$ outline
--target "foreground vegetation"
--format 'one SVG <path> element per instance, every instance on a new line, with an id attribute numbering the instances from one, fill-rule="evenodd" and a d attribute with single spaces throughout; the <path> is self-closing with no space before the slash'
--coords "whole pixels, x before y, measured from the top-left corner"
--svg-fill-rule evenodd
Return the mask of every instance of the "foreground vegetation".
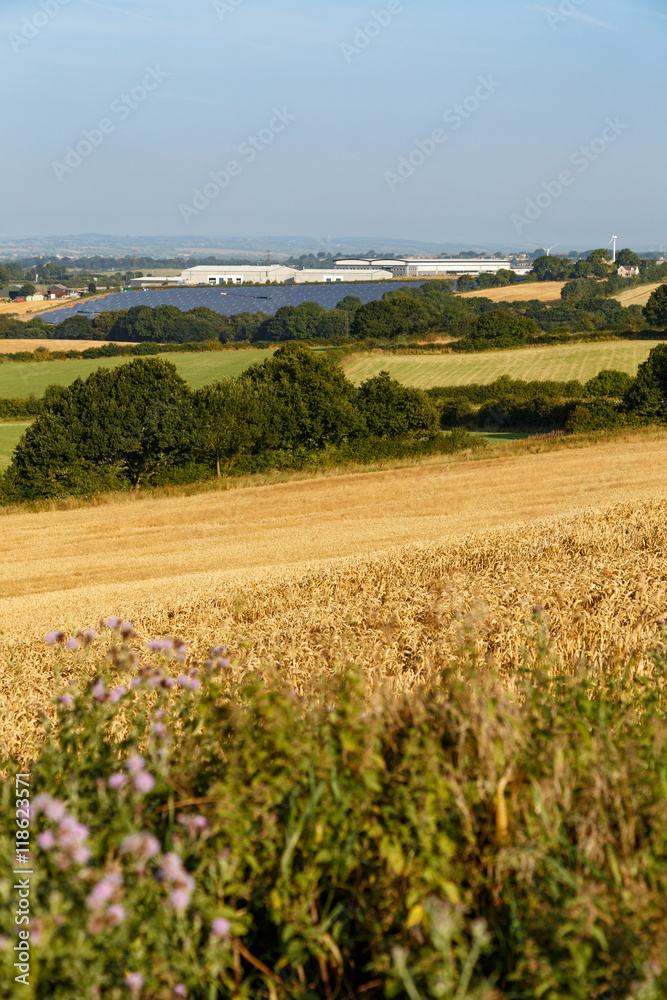
<path id="1" fill-rule="evenodd" d="M 523 643 L 522 666 L 507 685 L 481 657 L 472 640 L 425 686 L 406 696 L 380 687 L 370 696 L 362 673 L 341 663 L 333 678 L 300 694 L 281 678 L 279 665 L 240 677 L 225 648 L 216 646 L 203 664 L 190 661 L 183 641 L 166 638 L 140 648 L 131 625 L 108 619 L 114 635 L 106 656 L 91 629 L 72 637 L 52 632 L 46 642 L 72 650 L 56 656 L 62 671 L 91 676 L 92 684 L 76 680 L 60 698 L 55 724 L 33 761 L 7 762 L 10 773 L 30 771 L 33 823 L 30 943 L 34 995 L 66 1000 L 73 997 L 308 998 L 400 997 L 453 999 L 618 997 L 660 1000 L 667 985 L 664 895 L 667 888 L 664 773 L 667 767 L 666 656 L 659 623 L 647 670 L 626 659 L 596 670 L 582 658 L 561 663 L 551 647 L 544 608 L 535 606 Z M 14 997 L 12 936 L 2 940 L 3 997 Z M 9 927 L 15 903 L 10 879 L 0 884 L 3 925 Z M 17 865 L 13 833 L 4 828 L 0 845 L 6 871 Z M 2 786 L 4 815 L 14 811 L 14 781 Z"/>

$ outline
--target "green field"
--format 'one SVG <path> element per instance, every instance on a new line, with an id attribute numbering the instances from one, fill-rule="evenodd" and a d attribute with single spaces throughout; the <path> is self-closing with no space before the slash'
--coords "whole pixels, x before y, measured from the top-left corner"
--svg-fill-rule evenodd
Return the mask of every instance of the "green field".
<path id="1" fill-rule="evenodd" d="M 0 365 L 0 398 L 27 398 L 31 393 L 39 398 L 50 384 L 69 385 L 78 378 L 84 379 L 100 367 L 115 367 L 133 359 L 124 357 L 104 359 L 14 363 L 10 362 Z M 184 379 L 195 388 L 225 376 L 237 376 L 251 364 L 262 360 L 274 352 L 270 350 L 241 350 L 235 351 L 170 354 L 160 356 L 173 362 Z"/>
<path id="2" fill-rule="evenodd" d="M 439 385 L 488 384 L 503 375 L 522 380 L 566 380 L 578 379 L 584 382 L 605 369 L 614 369 L 636 374 L 638 365 L 646 359 L 651 349 L 664 341 L 613 341 L 591 344 L 580 344 L 478 353 L 428 356 L 371 356 L 352 358 L 345 366 L 346 376 L 358 384 L 384 370 L 401 382 L 424 389 Z"/>
<path id="3" fill-rule="evenodd" d="M 29 422 L 13 423 L 0 424 L 0 472 L 7 468 L 10 463 L 12 454 L 19 440 L 29 425 Z"/>

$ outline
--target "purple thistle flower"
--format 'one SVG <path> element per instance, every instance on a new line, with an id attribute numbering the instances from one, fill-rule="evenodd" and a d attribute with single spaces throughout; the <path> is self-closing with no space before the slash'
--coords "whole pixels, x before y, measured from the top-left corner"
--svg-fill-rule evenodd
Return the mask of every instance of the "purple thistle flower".
<path id="1" fill-rule="evenodd" d="M 213 936 L 227 938 L 231 931 L 231 924 L 226 918 L 221 917 L 214 920 L 211 926 L 211 932 Z"/>
<path id="2" fill-rule="evenodd" d="M 137 677 L 132 679 L 130 683 L 130 689 L 135 690 L 141 686 L 143 682 L 142 678 Z"/>
<path id="3" fill-rule="evenodd" d="M 160 845 L 158 840 L 152 835 L 147 833 L 129 835 L 121 842 L 120 854 L 133 854 L 142 859 L 148 860 L 156 856 L 160 851 Z"/>
<path id="4" fill-rule="evenodd" d="M 126 762 L 126 767 L 129 773 L 133 775 L 137 774 L 145 768 L 145 759 L 140 755 L 132 755 Z"/>
<path id="5" fill-rule="evenodd" d="M 173 678 L 167 677 L 168 678 L 164 678 L 162 683 L 163 687 L 168 688 L 172 688 L 175 684 L 175 680 L 174 682 Z"/>
<path id="6" fill-rule="evenodd" d="M 164 737 L 167 732 L 166 726 L 161 722 L 157 722 L 153 727 L 153 733 L 158 737 Z"/>
<path id="7" fill-rule="evenodd" d="M 187 990 L 184 984 L 179 984 L 174 985 L 173 994 L 174 998 L 177 998 L 177 1000 L 183 1000 L 188 996 Z"/>
<path id="8" fill-rule="evenodd" d="M 95 630 L 91 628 L 87 628 L 81 633 L 81 637 L 86 644 L 90 644 L 98 638 L 98 634 Z"/>
<path id="9" fill-rule="evenodd" d="M 134 972 L 126 973 L 125 980 L 126 984 L 130 990 L 132 998 L 137 998 L 139 997 L 144 984 L 144 979 L 141 974 Z"/>
<path id="10" fill-rule="evenodd" d="M 183 688 L 189 688 L 190 684 L 190 678 L 186 675 L 181 675 L 176 679 L 176 683 Z"/>
<path id="11" fill-rule="evenodd" d="M 116 617 L 110 617 L 105 620 L 104 624 L 111 630 L 115 630 L 119 628 L 121 624 L 121 620 Z"/>
<path id="12" fill-rule="evenodd" d="M 45 636 L 45 642 L 50 645 L 54 645 L 64 641 L 66 637 L 66 633 L 61 630 L 57 630 L 49 632 Z"/>
<path id="13" fill-rule="evenodd" d="M 91 691 L 92 695 L 95 700 L 101 703 L 105 702 L 107 698 L 107 694 L 104 680 L 100 679 L 93 685 Z"/>
<path id="14" fill-rule="evenodd" d="M 190 678 L 189 685 L 191 691 L 197 691 L 201 686 L 201 682 L 196 678 Z"/>
<path id="15" fill-rule="evenodd" d="M 111 775 L 108 779 L 108 783 L 109 787 L 115 790 L 119 790 L 125 785 L 127 778 L 125 774 L 121 772 L 118 772 Z"/>
<path id="16" fill-rule="evenodd" d="M 155 784 L 155 778 L 150 774 L 148 772 L 142 771 L 134 778 L 133 784 L 136 791 L 141 794 L 147 794 L 151 792 Z"/>
<path id="17" fill-rule="evenodd" d="M 68 693 L 64 693 L 60 698 L 60 702 L 63 706 L 67 708 L 71 708 L 74 704 L 74 699 L 72 695 Z"/>
<path id="18" fill-rule="evenodd" d="M 66 807 L 64 803 L 58 800 L 47 797 L 50 800 L 45 803 L 43 809 L 44 813 L 50 821 L 58 823 L 63 822 L 66 818 Z"/>
<path id="19" fill-rule="evenodd" d="M 56 838 L 52 831 L 48 830 L 39 834 L 37 838 L 37 842 L 40 849 L 47 851 L 51 850 L 56 844 Z"/>
<path id="20" fill-rule="evenodd" d="M 66 644 L 68 649 L 72 651 L 79 649 L 80 645 L 79 640 L 75 637 L 69 637 Z"/>
<path id="21" fill-rule="evenodd" d="M 92 853 L 88 847 L 82 844 L 76 846 L 71 850 L 70 855 L 74 863 L 80 866 L 86 865 L 90 858 Z"/>
<path id="22" fill-rule="evenodd" d="M 136 634 L 133 627 L 132 623 L 128 622 L 122 622 L 120 626 L 121 635 L 125 638 L 133 637 Z"/>
<path id="23" fill-rule="evenodd" d="M 223 656 L 227 652 L 227 648 L 223 646 L 215 646 L 212 651 L 212 655 L 215 657 Z"/>
<path id="24" fill-rule="evenodd" d="M 112 900 L 122 887 L 122 879 L 120 875 L 116 873 L 110 873 L 95 886 L 87 898 L 86 904 L 90 910 L 99 910 Z"/>
<path id="25" fill-rule="evenodd" d="M 109 701 L 113 704 L 118 703 L 127 693 L 127 688 L 124 686 L 120 686 L 113 690 L 109 695 Z"/>
<path id="26" fill-rule="evenodd" d="M 60 846 L 65 848 L 78 846 L 84 843 L 87 839 L 89 835 L 89 830 L 87 826 L 78 822 L 74 817 L 66 815 L 59 824 L 58 831 L 58 842 Z"/>
<path id="27" fill-rule="evenodd" d="M 186 910 L 190 902 L 190 893 L 184 888 L 173 889 L 170 895 L 170 901 L 174 909 L 177 913 L 181 913 Z"/>
<path id="28" fill-rule="evenodd" d="M 123 906 L 119 904 L 111 904 L 107 911 L 107 917 L 112 927 L 113 926 L 119 926 L 125 920 L 126 912 Z"/>

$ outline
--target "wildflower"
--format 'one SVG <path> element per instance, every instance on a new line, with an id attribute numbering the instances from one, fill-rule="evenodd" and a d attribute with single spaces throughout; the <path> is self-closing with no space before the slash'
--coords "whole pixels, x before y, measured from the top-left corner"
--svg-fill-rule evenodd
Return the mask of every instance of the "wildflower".
<path id="1" fill-rule="evenodd" d="M 190 900 L 190 893 L 183 888 L 173 890 L 170 896 L 170 901 L 174 909 L 177 913 L 181 913 L 186 910 Z"/>
<path id="2" fill-rule="evenodd" d="M 137 998 L 139 997 L 144 984 L 144 979 L 141 974 L 134 972 L 126 973 L 125 982 L 130 990 L 132 998 Z"/>
<path id="3" fill-rule="evenodd" d="M 66 644 L 68 649 L 72 651 L 79 649 L 80 645 L 79 640 L 75 637 L 69 637 Z"/>
<path id="4" fill-rule="evenodd" d="M 116 617 L 110 617 L 105 620 L 104 625 L 105 623 L 106 627 L 112 630 L 116 630 L 120 627 L 121 623 L 120 619 Z"/>
<path id="5" fill-rule="evenodd" d="M 545 609 L 542 605 L 536 604 L 533 609 L 533 613 L 534 615 L 538 615 L 543 613 Z"/>
<path id="6" fill-rule="evenodd" d="M 49 632 L 45 636 L 45 642 L 50 645 L 54 645 L 64 641 L 66 637 L 66 633 L 61 630 L 57 630 Z"/>
<path id="7" fill-rule="evenodd" d="M 194 836 L 197 832 L 201 832 L 208 827 L 208 820 L 202 815 L 192 815 L 192 816 L 180 813 L 177 817 L 177 822 L 187 830 L 190 835 Z"/>
<path id="8" fill-rule="evenodd" d="M 86 904 L 88 908 L 94 911 L 99 911 L 117 895 L 122 886 L 122 879 L 120 875 L 116 873 L 110 873 L 96 885 L 86 899 Z"/>
<path id="9" fill-rule="evenodd" d="M 160 709 L 155 712 L 155 717 L 156 721 L 162 721 L 165 717 L 165 711 Z"/>
<path id="10" fill-rule="evenodd" d="M 129 835 L 121 842 L 120 854 L 132 854 L 141 859 L 147 860 L 156 856 L 160 850 L 160 845 L 157 839 L 152 835 L 147 833 Z"/>
<path id="11" fill-rule="evenodd" d="M 74 704 L 74 699 L 72 695 L 68 693 L 64 693 L 60 698 L 60 702 L 63 706 L 67 708 L 71 708 Z"/>
<path id="12" fill-rule="evenodd" d="M 197 691 L 201 686 L 201 682 L 196 678 L 189 678 L 189 686 L 191 691 Z"/>
<path id="13" fill-rule="evenodd" d="M 153 734 L 159 737 L 164 737 L 167 732 L 166 726 L 161 722 L 157 722 L 153 727 Z"/>
<path id="14" fill-rule="evenodd" d="M 148 794 L 153 788 L 155 784 L 155 778 L 149 773 L 144 771 L 139 773 L 134 779 L 133 783 L 135 790 L 141 794 Z"/>
<path id="15" fill-rule="evenodd" d="M 145 768 L 145 761 L 143 757 L 139 755 L 134 755 L 126 760 L 126 767 L 130 774 L 135 775 L 137 774 Z"/>
<path id="16" fill-rule="evenodd" d="M 59 824 L 58 831 L 58 842 L 61 847 L 68 848 L 83 844 L 89 835 L 89 829 L 85 825 L 78 822 L 74 817 L 66 815 Z"/>
<path id="17" fill-rule="evenodd" d="M 45 800 L 42 810 L 47 818 L 52 822 L 59 823 L 66 817 L 66 807 L 64 803 L 59 800 L 54 799 L 49 796 L 44 796 Z"/>
<path id="18" fill-rule="evenodd" d="M 126 912 L 122 905 L 115 903 L 110 905 L 107 911 L 107 917 L 111 926 L 118 926 L 125 920 Z"/>
<path id="19" fill-rule="evenodd" d="M 231 924 L 226 918 L 221 917 L 214 920 L 211 926 L 211 932 L 213 936 L 227 938 L 231 931 Z"/>
<path id="20" fill-rule="evenodd" d="M 30 929 L 30 939 L 34 945 L 40 946 L 44 932 L 46 929 L 46 924 L 44 920 L 37 918 L 39 919 L 32 919 Z"/>
<path id="21" fill-rule="evenodd" d="M 118 772 L 111 775 L 108 779 L 108 783 L 109 787 L 115 790 L 119 790 L 123 787 L 127 780 L 126 775 L 121 772 Z"/>
<path id="22" fill-rule="evenodd" d="M 187 998 L 187 990 L 184 984 L 178 984 L 174 985 L 173 994 L 174 998 L 177 998 L 177 1000 L 183 1000 L 183 998 Z"/>
<path id="23" fill-rule="evenodd" d="M 38 845 L 42 850 L 47 851 L 51 850 L 56 844 L 56 838 L 52 831 L 48 830 L 43 832 L 38 835 L 37 840 Z"/>
<path id="24" fill-rule="evenodd" d="M 101 703 L 105 702 L 107 699 L 107 694 L 104 680 L 100 679 L 92 686 L 91 692 L 95 700 Z"/>
<path id="25" fill-rule="evenodd" d="M 183 688 L 189 688 L 191 679 L 186 675 L 181 675 L 176 679 L 176 683 Z"/>
<path id="26" fill-rule="evenodd" d="M 213 648 L 212 653 L 213 656 L 216 657 L 222 656 L 227 653 L 226 647 L 222 646 L 217 646 Z"/>
<path id="27" fill-rule="evenodd" d="M 128 638 L 132 637 L 136 635 L 132 623 L 126 622 L 121 622 L 120 628 L 121 634 L 123 638 Z"/>
<path id="28" fill-rule="evenodd" d="M 84 643 L 84 644 L 88 645 L 94 642 L 98 638 L 98 634 L 95 630 L 91 628 L 87 628 L 80 633 L 79 636 Z"/>
<path id="29" fill-rule="evenodd" d="M 130 683 L 130 689 L 135 690 L 141 686 L 143 682 L 142 678 L 137 677 L 132 679 Z"/>
<path id="30" fill-rule="evenodd" d="M 70 852 L 71 860 L 77 865 L 82 866 L 88 863 L 91 856 L 91 850 L 86 846 L 82 844 L 74 847 Z"/>
<path id="31" fill-rule="evenodd" d="M 168 677 L 163 679 L 162 686 L 166 688 L 170 688 L 174 686 L 175 685 L 175 681 L 171 678 Z"/>
<path id="32" fill-rule="evenodd" d="M 127 693 L 127 688 L 124 686 L 120 686 L 113 690 L 109 695 L 109 701 L 113 704 L 118 703 Z"/>

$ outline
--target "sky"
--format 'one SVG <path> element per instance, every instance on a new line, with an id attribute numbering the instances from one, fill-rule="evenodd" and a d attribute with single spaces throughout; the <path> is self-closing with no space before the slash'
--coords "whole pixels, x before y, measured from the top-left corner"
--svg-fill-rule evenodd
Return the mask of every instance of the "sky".
<path id="1" fill-rule="evenodd" d="M 0 164 L 0 234 L 13 238 L 83 233 L 213 236 L 307 235 L 326 251 L 337 236 L 365 236 L 484 246 L 585 248 L 605 245 L 614 234 L 620 245 L 653 250 L 667 248 L 667 201 L 663 194 L 667 139 L 663 124 L 667 79 L 661 71 L 667 35 L 667 0 L 558 0 L 528 3 L 513 0 L 80 0 L 0 0 L 0 90 L 4 97 L 3 154 Z"/>

